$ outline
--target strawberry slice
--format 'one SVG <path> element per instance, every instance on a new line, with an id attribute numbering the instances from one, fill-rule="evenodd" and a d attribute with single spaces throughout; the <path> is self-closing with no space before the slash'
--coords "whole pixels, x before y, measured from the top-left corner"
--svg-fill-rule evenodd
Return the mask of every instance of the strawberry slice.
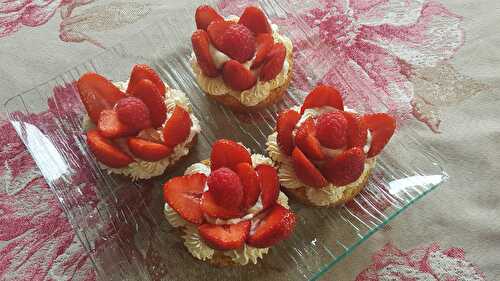
<path id="1" fill-rule="evenodd" d="M 191 40 L 193 49 L 197 59 L 198 64 L 204 75 L 211 77 L 217 77 L 219 74 L 212 57 L 209 51 L 209 44 L 210 40 L 207 32 L 203 30 L 196 30 L 192 35 Z"/>
<path id="2" fill-rule="evenodd" d="M 188 112 L 184 108 L 180 106 L 176 106 L 172 115 L 167 121 L 163 129 L 164 142 L 167 146 L 174 147 L 178 144 L 182 143 L 187 139 L 189 135 L 191 130 L 192 122 L 191 118 Z"/>
<path id="3" fill-rule="evenodd" d="M 139 138 L 132 137 L 127 140 L 128 146 L 133 155 L 141 159 L 148 161 L 158 161 L 166 157 L 171 154 L 173 150 L 172 148 L 162 144 L 153 142 Z"/>
<path id="4" fill-rule="evenodd" d="M 296 125 L 300 119 L 300 114 L 292 109 L 288 109 L 281 112 L 279 115 L 277 123 L 277 141 L 282 151 L 288 155 L 292 155 L 291 154 L 293 150 L 294 146 L 293 136 L 292 133 Z"/>
<path id="5" fill-rule="evenodd" d="M 91 130 L 86 133 L 87 137 L 87 142 L 91 150 L 97 159 L 97 160 L 101 162 L 107 166 L 114 168 L 121 168 L 127 166 L 134 161 L 130 156 L 118 148 L 109 140 L 105 138 L 96 130 Z"/>
<path id="6" fill-rule="evenodd" d="M 240 24 L 231 24 L 227 28 L 221 36 L 222 47 L 222 51 L 231 58 L 238 61 L 238 62 L 243 63 L 249 60 L 254 56 L 256 49 L 256 40 L 254 35 L 249 29 L 244 26 Z"/>
<path id="7" fill-rule="evenodd" d="M 161 95 L 165 96 L 166 89 L 165 85 L 159 75 L 149 66 L 145 64 L 138 64 L 133 67 L 131 74 L 129 83 L 126 91 L 130 96 L 134 92 L 133 89 L 141 80 L 145 79 L 149 80 L 154 83 L 158 90 Z"/>
<path id="8" fill-rule="evenodd" d="M 196 9 L 195 16 L 195 20 L 197 28 L 197 29 L 201 29 L 206 30 L 210 23 L 214 21 L 222 21 L 225 19 L 217 13 L 217 11 L 211 7 L 207 5 L 201 5 Z"/>
<path id="9" fill-rule="evenodd" d="M 372 138 L 370 148 L 367 157 L 372 157 L 378 155 L 383 149 L 390 139 L 394 133 L 396 127 L 396 123 L 395 119 L 391 116 L 385 113 L 376 113 L 374 114 L 367 114 L 362 117 L 362 121 L 365 125 L 370 131 Z"/>
<path id="10" fill-rule="evenodd" d="M 316 131 L 315 124 L 311 116 L 297 129 L 295 137 L 295 143 L 308 158 L 315 160 L 321 160 L 325 158 L 325 155 L 321 149 L 320 143 L 316 137 Z"/>
<path id="11" fill-rule="evenodd" d="M 132 128 L 120 121 L 120 120 L 116 111 L 109 109 L 101 111 L 99 119 L 97 123 L 97 127 L 103 137 L 108 138 L 115 138 L 133 135 L 133 134 L 137 133 L 137 130 Z"/>
<path id="12" fill-rule="evenodd" d="M 266 16 L 261 9 L 251 6 L 246 8 L 240 18 L 238 23 L 244 25 L 256 34 L 261 33 L 272 33 L 272 29 L 268 21 Z"/>
<path id="13" fill-rule="evenodd" d="M 188 221 L 195 224 L 202 224 L 204 219 L 201 209 L 201 205 L 200 203 L 206 179 L 206 175 L 199 173 L 196 174 L 188 175 L 172 178 L 163 185 L 164 199 L 168 204 L 172 208 L 183 218 Z"/>
<path id="14" fill-rule="evenodd" d="M 167 109 L 164 100 L 163 96 L 159 93 L 158 89 L 152 81 L 146 79 L 142 79 L 133 89 L 131 95 L 143 101 L 149 109 L 150 115 L 151 125 L 155 128 L 162 126 L 166 119 L 167 115 Z"/>
<path id="15" fill-rule="evenodd" d="M 96 124 L 97 124 L 101 111 L 108 109 L 112 109 L 117 101 L 125 97 L 125 94 L 123 93 L 114 85 L 104 77 L 95 73 L 86 73 L 78 80 L 77 85 L 80 97 L 91 120 Z"/>
<path id="16" fill-rule="evenodd" d="M 326 186 L 328 183 L 321 173 L 314 165 L 297 146 L 292 153 L 292 158 L 294 170 L 298 178 L 304 183 L 309 186 L 320 188 Z"/>
<path id="17" fill-rule="evenodd" d="M 208 26 L 207 30 L 210 40 L 210 41 L 218 50 L 222 50 L 223 46 L 223 39 L 222 41 L 223 36 L 222 36 L 231 24 L 232 25 L 236 23 L 229 21 L 214 21 Z"/>
<path id="18" fill-rule="evenodd" d="M 203 213 L 211 217 L 225 219 L 238 218 L 242 217 L 245 213 L 239 208 L 235 209 L 226 208 L 216 203 L 214 196 L 210 191 L 206 191 L 208 192 L 204 192 L 201 198 L 201 209 Z"/>
<path id="19" fill-rule="evenodd" d="M 226 167 L 222 167 L 212 172 L 211 173 L 207 180 L 207 184 L 210 192 L 217 204 L 225 208 L 232 209 L 239 209 L 243 202 L 244 193 L 243 186 L 238 175 L 233 171 Z"/>
<path id="20" fill-rule="evenodd" d="M 242 65 L 242 64 L 235 60 L 230 60 L 224 64 L 223 69 L 223 79 L 225 83 L 233 89 L 237 91 L 243 91 L 251 88 L 257 83 L 257 79 L 253 73 Z"/>
<path id="21" fill-rule="evenodd" d="M 342 186 L 346 185 L 355 181 L 360 177 L 363 172 L 364 168 L 365 156 L 362 148 L 358 147 L 353 147 L 343 152 L 339 155 L 326 161 L 322 168 L 323 175 L 332 183 L 337 186 Z"/>
<path id="22" fill-rule="evenodd" d="M 224 251 L 227 250 L 239 249 L 243 247 L 246 240 L 250 231 L 251 223 L 250 221 L 243 221 L 236 224 L 226 225 L 204 224 L 198 227 L 198 231 L 201 237 L 211 248 Z"/>
<path id="23" fill-rule="evenodd" d="M 305 109 L 318 107 L 327 106 L 333 107 L 340 110 L 344 110 L 343 101 L 341 96 L 339 92 L 334 88 L 330 86 L 324 85 L 318 85 L 309 93 L 304 102 L 301 109 L 301 115 L 305 110 Z"/>
<path id="24" fill-rule="evenodd" d="M 367 134 L 367 129 L 364 123 L 359 115 L 355 113 L 347 112 L 343 111 L 342 113 L 347 122 L 347 129 L 346 133 L 347 141 L 347 148 L 356 147 L 362 147 L 366 144 Z"/>
<path id="25" fill-rule="evenodd" d="M 261 33 L 256 36 L 256 54 L 253 62 L 251 66 L 251 69 L 255 69 L 261 66 L 264 62 L 268 54 L 271 50 L 272 49 L 274 44 L 274 40 L 271 34 L 265 33 Z"/>
<path id="26" fill-rule="evenodd" d="M 244 193 L 243 200 L 243 206 L 245 210 L 255 205 L 261 192 L 259 178 L 257 173 L 254 169 L 251 164 L 244 162 L 237 164 L 235 170 L 238 175 L 243 186 Z"/>
<path id="27" fill-rule="evenodd" d="M 261 70 L 260 77 L 261 81 L 268 81 L 273 79 L 281 72 L 286 56 L 286 50 L 285 46 L 281 43 L 275 43 L 272 48 L 267 55 L 263 66 Z"/>
<path id="28" fill-rule="evenodd" d="M 247 240 L 247 244 L 253 247 L 262 248 L 266 248 L 272 246 L 281 241 L 287 239 L 294 229 L 296 222 L 296 217 L 294 213 L 280 205 L 276 204 L 266 215 L 263 219 L 258 222 L 256 227 L 253 228 L 256 230 L 251 232 Z"/>
<path id="29" fill-rule="evenodd" d="M 345 118 L 343 113 L 339 111 L 333 112 L 327 112 L 320 115 L 316 120 L 316 135 L 321 144 L 329 148 L 333 149 L 337 149 L 341 148 L 345 146 L 347 142 L 347 122 Z"/>
<path id="30" fill-rule="evenodd" d="M 261 192 L 262 190 L 261 197 L 264 210 L 265 209 L 274 205 L 279 195 L 279 180 L 277 172 L 275 168 L 271 166 L 267 165 L 260 165 L 256 167 L 256 170 L 260 184 Z"/>
<path id="31" fill-rule="evenodd" d="M 236 165 L 243 162 L 251 164 L 251 156 L 247 149 L 243 146 L 231 140 L 224 139 L 220 139 L 215 142 L 212 146 L 211 157 L 210 156 L 211 164 L 211 169 L 215 170 L 221 167 L 227 167 L 233 170 L 235 170 Z"/>

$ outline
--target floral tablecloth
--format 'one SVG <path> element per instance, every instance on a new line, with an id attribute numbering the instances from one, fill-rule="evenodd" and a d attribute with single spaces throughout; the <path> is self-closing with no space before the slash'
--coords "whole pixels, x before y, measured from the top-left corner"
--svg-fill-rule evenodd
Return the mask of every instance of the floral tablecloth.
<path id="1" fill-rule="evenodd" d="M 497 184 L 500 167 L 500 118 L 497 113 L 500 106 L 500 2 L 491 0 L 469 1 L 446 0 L 434 1 L 353 0 L 349 1 L 323 0 L 319 1 L 302 1 L 301 17 L 317 35 L 323 46 L 321 55 L 330 54 L 332 68 L 324 68 L 318 71 L 323 82 L 334 84 L 341 88 L 346 79 L 375 98 L 387 99 L 394 104 L 393 114 L 412 116 L 423 122 L 416 128 L 425 142 L 431 144 L 443 155 L 450 180 L 401 215 L 367 241 L 325 275 L 325 280 L 500 280 L 500 191 Z M 87 59 L 128 35 L 140 30 L 160 17 L 166 10 L 177 8 L 181 1 L 113 1 L 73 0 L 17 1 L 1 0 L 0 5 L 0 96 L 2 100 L 45 81 L 68 68 Z M 33 161 L 13 129 L 3 115 L 0 119 L 0 180 L 3 186 L 0 190 L 0 280 L 95 280 L 95 274 L 89 260 L 58 204 Z M 230 3 L 239 1 L 221 1 L 219 9 L 230 10 Z M 281 24 L 294 24 L 285 19 Z"/>

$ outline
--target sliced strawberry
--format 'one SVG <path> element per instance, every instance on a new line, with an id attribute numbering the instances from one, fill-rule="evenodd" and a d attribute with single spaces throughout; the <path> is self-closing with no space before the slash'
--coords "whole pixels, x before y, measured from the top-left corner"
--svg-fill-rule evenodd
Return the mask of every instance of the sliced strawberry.
<path id="1" fill-rule="evenodd" d="M 206 30 L 210 23 L 214 21 L 221 21 L 225 19 L 217 13 L 217 11 L 211 7 L 207 5 L 200 5 L 196 10 L 195 14 L 195 18 L 197 29 L 201 29 Z"/>
<path id="2" fill-rule="evenodd" d="M 306 121 L 302 123 L 300 127 L 297 129 L 295 137 L 295 143 L 308 158 L 315 160 L 321 160 L 325 158 L 325 155 L 321 149 L 320 143 L 316 137 L 316 131 L 315 124 L 311 116 Z"/>
<path id="3" fill-rule="evenodd" d="M 341 148 L 345 146 L 347 142 L 347 122 L 342 112 L 338 111 L 334 112 L 327 112 L 320 115 L 316 120 L 316 134 L 317 138 L 323 146 L 333 149 L 337 149 Z"/>
<path id="4" fill-rule="evenodd" d="M 251 227 L 256 230 L 251 232 L 247 240 L 247 244 L 253 247 L 262 248 L 266 248 L 272 246 L 281 241 L 287 239 L 294 229 L 296 222 L 296 217 L 294 213 L 280 205 L 276 204 L 266 215 L 263 219 L 257 222 L 257 226 Z"/>
<path id="5" fill-rule="evenodd" d="M 245 213 L 240 209 L 232 209 L 226 208 L 217 204 L 211 192 L 209 191 L 203 193 L 201 200 L 201 209 L 203 213 L 211 217 L 225 219 L 238 218 L 242 217 Z"/>
<path id="6" fill-rule="evenodd" d="M 211 43 L 219 50 L 223 50 L 223 40 L 222 42 L 223 35 L 230 25 L 234 25 L 236 23 L 229 21 L 214 21 L 208 26 L 207 30 Z"/>
<path id="7" fill-rule="evenodd" d="M 364 124 L 370 131 L 372 138 L 370 148 L 367 157 L 372 157 L 378 155 L 383 149 L 390 139 L 394 133 L 396 127 L 396 123 L 395 119 L 391 116 L 385 113 L 377 113 L 375 114 L 367 114 L 362 117 L 362 121 Z"/>
<path id="8" fill-rule="evenodd" d="M 240 18 L 238 23 L 244 25 L 248 28 L 253 32 L 257 34 L 260 33 L 273 33 L 270 25 L 265 14 L 264 14 L 262 10 L 256 7 L 251 6 L 246 8 Z"/>
<path id="9" fill-rule="evenodd" d="M 118 115 L 114 110 L 108 109 L 101 111 L 99 119 L 97 123 L 97 127 L 103 137 L 110 138 L 115 138 L 133 135 L 138 131 L 130 127 L 119 120 Z"/>
<path id="10" fill-rule="evenodd" d="M 343 152 L 339 155 L 334 158 L 331 158 L 323 165 L 322 170 L 324 176 L 332 183 L 337 186 L 342 186 L 346 185 L 355 181 L 360 177 L 363 172 L 364 168 L 365 156 L 362 148 L 358 147 L 353 147 Z"/>
<path id="11" fill-rule="evenodd" d="M 131 94 L 135 97 L 141 99 L 145 103 L 149 110 L 150 114 L 151 124 L 155 128 L 162 126 L 166 119 L 167 115 L 167 110 L 163 96 L 159 92 L 157 88 L 151 80 L 143 79 L 133 88 L 133 92 Z"/>
<path id="12" fill-rule="evenodd" d="M 129 148 L 133 155 L 141 159 L 148 161 L 158 161 L 168 156 L 172 153 L 173 149 L 172 148 L 162 144 L 142 139 L 140 138 L 130 137 L 127 142 Z"/>
<path id="13" fill-rule="evenodd" d="M 165 144 L 171 147 L 173 147 L 185 141 L 188 137 L 190 133 L 192 122 L 191 118 L 189 114 L 185 109 L 180 106 L 176 106 L 173 113 L 166 123 L 163 129 L 163 135 Z"/>
<path id="14" fill-rule="evenodd" d="M 291 155 L 294 147 L 294 142 L 292 133 L 296 125 L 300 119 L 300 114 L 292 109 L 288 109 L 281 112 L 278 117 L 277 126 L 277 140 L 278 144 L 282 151 L 288 155 Z"/>
<path id="15" fill-rule="evenodd" d="M 115 168 L 121 168 L 127 166 L 134 161 L 131 157 L 117 147 L 109 140 L 105 138 L 96 130 L 91 130 L 87 132 L 87 142 L 91 150 L 97 159 L 97 160 L 110 167 Z"/>
<path id="16" fill-rule="evenodd" d="M 221 167 L 211 173 L 207 180 L 207 184 L 209 188 L 209 192 L 212 194 L 213 198 L 217 204 L 225 208 L 230 209 L 237 209 L 241 208 L 243 201 L 244 193 L 243 186 L 238 175 L 233 171 L 226 167 Z"/>
<path id="17" fill-rule="evenodd" d="M 201 237 L 211 248 L 224 251 L 227 250 L 239 249 L 243 247 L 246 240 L 250 231 L 251 223 L 250 221 L 243 221 L 236 224 L 225 225 L 205 224 L 198 227 L 198 231 Z"/>
<path id="18" fill-rule="evenodd" d="M 211 77 L 217 77 L 219 74 L 212 57 L 209 51 L 209 44 L 210 40 L 207 32 L 203 30 L 196 30 L 192 35 L 191 39 L 193 50 L 196 56 L 198 64 L 204 75 Z"/>
<path id="19" fill-rule="evenodd" d="M 347 112 L 343 111 L 342 113 L 347 122 L 347 148 L 356 147 L 362 147 L 366 144 L 367 134 L 367 129 L 364 123 L 359 115 L 355 113 Z"/>
<path id="20" fill-rule="evenodd" d="M 309 93 L 305 100 L 301 109 L 302 114 L 305 110 L 305 109 L 318 107 L 327 106 L 333 107 L 340 110 L 344 110 L 343 102 L 342 98 L 339 92 L 334 88 L 330 86 L 324 85 L 318 85 Z"/>
<path id="21" fill-rule="evenodd" d="M 292 158 L 294 170 L 298 178 L 304 183 L 309 186 L 320 188 L 326 186 L 328 183 L 321 173 L 314 165 L 304 154 L 297 146 L 292 153 Z"/>
<path id="22" fill-rule="evenodd" d="M 211 164 L 211 169 L 215 170 L 221 167 L 227 167 L 234 170 L 237 164 L 244 162 L 251 164 L 251 156 L 247 149 L 241 145 L 231 140 L 224 139 L 220 139 L 215 142 L 212 146 L 211 157 L 210 156 Z"/>
<path id="23" fill-rule="evenodd" d="M 275 204 L 277 199 L 278 199 L 280 186 L 277 172 L 275 168 L 271 166 L 267 165 L 260 165 L 256 167 L 256 171 L 258 175 L 261 191 L 261 197 L 264 210 L 265 209 Z"/>
<path id="24" fill-rule="evenodd" d="M 164 199 L 168 204 L 172 208 L 183 218 L 188 221 L 195 224 L 202 224 L 204 219 L 200 203 L 202 196 L 203 190 L 206 180 L 206 175 L 199 173 L 196 174 L 188 175 L 173 178 L 166 182 L 163 187 Z"/>
<path id="25" fill-rule="evenodd" d="M 274 40 L 271 34 L 265 33 L 261 33 L 256 36 L 256 54 L 253 62 L 251 66 L 251 69 L 255 69 L 261 66 L 264 62 L 268 54 L 271 50 L 272 49 L 274 44 Z"/>
<path id="26" fill-rule="evenodd" d="M 275 43 L 272 48 L 267 55 L 263 66 L 261 70 L 260 77 L 261 81 L 268 81 L 273 79 L 281 72 L 286 56 L 286 50 L 285 46 L 281 43 Z"/>
<path id="27" fill-rule="evenodd" d="M 254 56 L 256 49 L 256 41 L 255 37 L 251 31 L 243 25 L 239 24 L 233 24 L 229 25 L 222 35 L 221 39 L 222 45 L 222 51 L 231 58 L 241 63 L 243 63 L 249 60 Z"/>
<path id="28" fill-rule="evenodd" d="M 149 108 L 146 105 L 142 100 L 135 97 L 127 97 L 118 101 L 115 106 L 115 110 L 117 114 L 120 121 L 129 127 L 137 130 L 138 131 L 151 127 L 151 121 Z"/>
<path id="29" fill-rule="evenodd" d="M 157 88 L 159 93 L 163 96 L 165 96 L 166 89 L 165 85 L 159 75 L 149 66 L 145 64 L 138 64 L 133 67 L 131 74 L 129 83 L 126 91 L 129 95 L 133 93 L 133 89 L 141 80 L 145 79 L 149 80 L 154 83 Z"/>
<path id="30" fill-rule="evenodd" d="M 251 88 L 257 83 L 257 79 L 253 73 L 242 65 L 242 64 L 235 60 L 230 60 L 224 64 L 223 71 L 223 79 L 225 83 L 233 89 L 237 91 L 243 91 Z"/>
<path id="31" fill-rule="evenodd" d="M 238 175 L 243 186 L 244 193 L 243 202 L 243 206 L 245 210 L 255 205 L 258 199 L 261 192 L 259 179 L 257 173 L 254 169 L 251 164 L 244 162 L 237 164 L 235 170 Z"/>
<path id="32" fill-rule="evenodd" d="M 112 109 L 117 101 L 125 97 L 125 94 L 123 93 L 114 85 L 104 77 L 95 73 L 86 73 L 78 80 L 77 85 L 80 97 L 91 120 L 96 124 L 97 124 L 101 111 L 107 109 Z"/>

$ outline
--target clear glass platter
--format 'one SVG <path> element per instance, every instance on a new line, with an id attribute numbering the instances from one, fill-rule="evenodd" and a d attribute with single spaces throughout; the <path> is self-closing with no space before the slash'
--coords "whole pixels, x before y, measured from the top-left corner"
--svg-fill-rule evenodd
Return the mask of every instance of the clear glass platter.
<path id="1" fill-rule="evenodd" d="M 307 208 L 292 202 L 291 207 L 299 215 L 296 230 L 290 239 L 275 246 L 258 265 L 215 269 L 208 264 L 192 258 L 183 245 L 179 232 L 168 225 L 163 216 L 162 183 L 173 176 L 181 174 L 187 165 L 209 157 L 211 143 L 219 138 L 229 138 L 242 142 L 255 152 L 265 154 L 265 142 L 275 125 L 277 112 L 284 108 L 299 104 L 307 93 L 293 81 L 284 100 L 264 111 L 245 115 L 233 113 L 205 97 L 196 83 L 189 62 L 191 55 L 190 36 L 194 29 L 194 10 L 199 3 L 190 3 L 183 9 L 170 11 L 161 21 L 87 61 L 28 91 L 13 97 L 4 104 L 11 122 L 24 142 L 59 201 L 82 244 L 89 253 L 100 280 L 255 280 L 294 280 L 317 279 L 369 237 L 401 212 L 445 181 L 448 177 L 441 167 L 439 153 L 429 145 L 422 143 L 412 125 L 416 121 L 409 118 L 400 121 L 398 131 L 377 161 L 377 165 L 365 190 L 346 206 L 336 209 Z M 87 147 L 82 126 L 83 108 L 73 83 L 84 73 L 93 71 L 115 81 L 127 80 L 133 64 L 146 63 L 154 67 L 167 84 L 188 94 L 197 118 L 201 121 L 202 131 L 195 148 L 178 167 L 153 180 L 133 182 L 126 178 L 108 174 L 100 169 Z M 310 51 L 321 47 L 311 35 L 310 29 L 297 18 L 295 27 L 281 30 L 295 42 L 300 38 L 301 44 L 295 51 L 295 57 L 305 56 Z M 281 1 L 257 1 L 271 19 L 294 18 L 297 7 Z M 294 65 L 294 71 L 308 74 L 305 78 L 310 88 L 317 83 L 317 63 L 312 62 L 308 65 Z M 383 100 L 369 108 L 358 99 L 349 99 L 348 106 L 363 112 L 386 107 Z"/>

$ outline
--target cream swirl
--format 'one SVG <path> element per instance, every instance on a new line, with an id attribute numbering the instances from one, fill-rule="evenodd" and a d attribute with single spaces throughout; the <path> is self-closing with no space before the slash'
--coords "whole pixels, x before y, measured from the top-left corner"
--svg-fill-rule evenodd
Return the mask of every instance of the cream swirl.
<path id="1" fill-rule="evenodd" d="M 216 251 L 208 246 L 202 239 L 199 234 L 196 226 L 190 224 L 183 228 L 185 234 L 182 236 L 184 240 L 184 244 L 190 253 L 195 257 L 203 261 L 207 260 L 212 259 Z"/>
<path id="2" fill-rule="evenodd" d="M 259 258 L 262 259 L 264 255 L 268 253 L 269 249 L 270 248 L 256 248 L 249 246 L 245 244 L 242 249 L 233 250 L 224 252 L 224 255 L 228 256 L 232 259 L 231 260 L 239 264 L 244 265 L 249 264 L 247 263 L 252 262 L 253 264 L 257 264 Z"/>

